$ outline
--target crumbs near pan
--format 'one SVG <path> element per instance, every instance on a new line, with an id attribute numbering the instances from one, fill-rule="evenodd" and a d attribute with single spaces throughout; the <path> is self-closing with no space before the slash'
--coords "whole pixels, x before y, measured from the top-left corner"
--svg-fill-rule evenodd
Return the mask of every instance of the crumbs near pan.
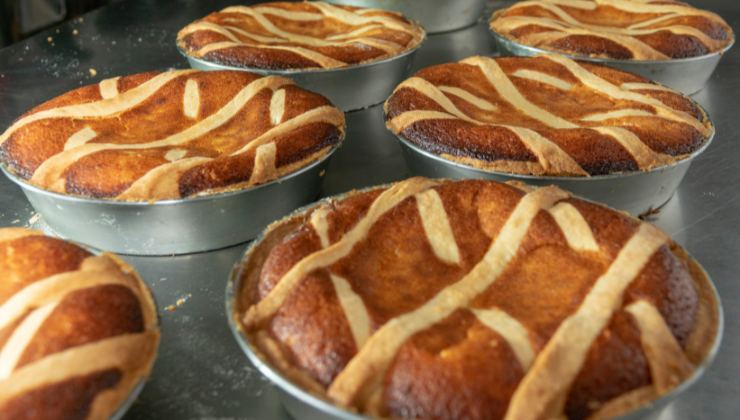
<path id="1" fill-rule="evenodd" d="M 185 304 L 192 296 L 190 293 L 187 294 L 177 299 L 177 301 L 173 304 L 168 305 L 164 309 L 169 312 L 174 312 Z"/>

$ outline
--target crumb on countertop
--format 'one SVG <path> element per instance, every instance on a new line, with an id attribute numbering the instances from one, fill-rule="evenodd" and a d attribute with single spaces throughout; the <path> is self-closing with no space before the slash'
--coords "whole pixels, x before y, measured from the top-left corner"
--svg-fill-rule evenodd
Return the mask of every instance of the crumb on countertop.
<path id="1" fill-rule="evenodd" d="M 28 226 L 31 226 L 37 222 L 38 222 L 41 217 L 40 213 L 34 213 L 29 219 L 27 223 Z"/>
<path id="2" fill-rule="evenodd" d="M 90 67 L 89 72 L 92 77 L 95 77 L 97 74 L 97 70 L 95 68 L 91 68 Z"/>
<path id="3" fill-rule="evenodd" d="M 76 29 L 73 29 L 72 34 L 74 35 L 78 35 L 79 33 L 80 32 Z"/>
<path id="4" fill-rule="evenodd" d="M 192 296 L 190 293 L 187 294 L 177 299 L 177 301 L 173 304 L 166 306 L 164 309 L 169 312 L 173 312 L 175 311 L 186 303 Z"/>

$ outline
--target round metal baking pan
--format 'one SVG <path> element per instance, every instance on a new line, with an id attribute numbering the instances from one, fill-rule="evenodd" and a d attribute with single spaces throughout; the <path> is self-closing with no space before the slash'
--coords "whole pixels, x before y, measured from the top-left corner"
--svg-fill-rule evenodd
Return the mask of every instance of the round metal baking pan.
<path id="1" fill-rule="evenodd" d="M 665 60 L 625 60 L 602 58 L 597 58 L 586 56 L 566 54 L 555 51 L 551 51 L 521 44 L 507 38 L 493 30 L 489 29 L 501 55 L 530 56 L 542 54 L 559 54 L 577 60 L 605 65 L 642 76 L 646 78 L 660 83 L 689 95 L 698 92 L 704 87 L 714 71 L 723 55 L 733 46 L 735 41 L 734 34 L 731 43 L 720 51 L 695 57 Z"/>
<path id="2" fill-rule="evenodd" d="M 260 352 L 250 341 L 239 320 L 237 299 L 241 289 L 242 270 L 257 251 L 272 230 L 269 228 L 248 246 L 243 256 L 234 266 L 229 277 L 225 293 L 226 316 L 231 330 L 240 347 L 254 366 L 273 383 L 286 410 L 297 420 L 319 420 L 326 419 L 349 420 L 369 419 L 357 413 L 346 410 L 299 387 L 270 365 Z M 665 408 L 698 380 L 712 363 L 720 347 L 724 329 L 724 315 L 719 295 L 713 282 L 700 264 L 695 265 L 707 279 L 707 283 L 717 304 L 717 331 L 714 341 L 705 358 L 695 369 L 692 375 L 668 393 L 646 405 L 620 418 L 627 420 L 637 420 L 658 419 Z M 322 199 L 317 202 L 299 209 L 272 225 L 271 228 L 286 223 L 320 205 L 330 200 L 339 200 L 351 194 L 389 186 L 381 185 Z"/>
<path id="3" fill-rule="evenodd" d="M 267 224 L 316 199 L 320 192 L 321 182 L 330 157 L 339 146 L 335 146 L 326 156 L 299 170 L 276 180 L 260 185 L 240 190 L 182 199 L 151 202 L 130 202 L 88 198 L 51 192 L 32 185 L 12 174 L 5 167 L 0 167 L 7 177 L 20 186 L 31 204 L 42 217 L 54 234 L 100 249 L 121 254 L 140 255 L 169 255 L 190 253 L 217 249 L 245 242 L 255 237 Z"/>
<path id="4" fill-rule="evenodd" d="M 434 34 L 456 30 L 470 26 L 476 23 L 483 13 L 486 5 L 486 0 L 356 0 L 326 0 L 331 3 L 361 7 L 391 10 L 399 12 L 406 17 L 419 22 L 429 34 Z"/>
<path id="5" fill-rule="evenodd" d="M 338 68 L 301 70 L 302 69 L 282 70 L 273 70 L 250 67 L 237 67 L 210 62 L 203 59 L 190 56 L 178 46 L 178 50 L 188 61 L 192 68 L 200 70 L 230 70 L 245 71 L 265 75 L 275 75 L 288 77 L 294 80 L 298 86 L 325 96 L 336 106 L 344 111 L 352 111 L 364 109 L 385 101 L 395 88 L 410 72 L 414 57 L 424 40 L 423 38 L 417 46 L 396 56 L 381 60 Z"/>
<path id="6" fill-rule="evenodd" d="M 405 160 L 412 174 L 433 178 L 468 179 L 489 179 L 503 182 L 514 180 L 537 186 L 556 185 L 580 197 L 603 204 L 613 208 L 626 211 L 636 216 L 658 209 L 670 200 L 689 168 L 693 159 L 702 153 L 711 143 L 713 136 L 689 157 L 673 164 L 648 171 L 642 171 L 585 177 L 559 176 L 541 176 L 489 171 L 449 160 L 420 148 L 398 135 Z"/>

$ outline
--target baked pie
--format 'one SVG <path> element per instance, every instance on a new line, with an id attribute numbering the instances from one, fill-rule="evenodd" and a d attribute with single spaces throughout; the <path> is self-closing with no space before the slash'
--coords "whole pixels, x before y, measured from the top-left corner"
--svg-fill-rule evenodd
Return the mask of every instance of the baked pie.
<path id="1" fill-rule="evenodd" d="M 732 44 L 734 37 L 731 27 L 717 14 L 693 7 L 686 3 L 670 0 L 530 0 L 516 3 L 508 8 L 494 12 L 490 22 L 491 30 L 507 39 L 517 43 L 550 51 L 581 56 L 627 60 L 666 60 L 701 56 L 722 51 Z"/>
<path id="2" fill-rule="evenodd" d="M 373 416 L 397 418 L 434 418 L 507 419 L 610 417 L 630 411 L 666 394 L 694 374 L 697 366 L 705 364 L 717 342 L 719 309 L 714 288 L 699 265 L 659 229 L 606 207 L 570 197 L 568 193 L 553 186 L 536 189 L 481 180 L 450 181 L 413 178 L 393 185 L 357 192 L 328 201 L 272 225 L 245 258 L 240 271 L 233 317 L 261 357 L 273 368 L 301 387 L 342 407 Z"/>
<path id="3" fill-rule="evenodd" d="M 714 134 L 713 126 L 703 109 L 691 99 L 677 92 L 636 75 L 602 66 L 572 60 L 560 55 L 545 55 L 534 57 L 505 57 L 501 58 L 471 57 L 458 62 L 427 67 L 400 84 L 385 105 L 387 127 L 395 134 L 421 148 L 449 160 L 482 169 L 516 174 L 564 176 L 587 176 L 650 170 L 686 159 L 701 150 Z"/>
<path id="4" fill-rule="evenodd" d="M 299 88 L 290 79 L 235 71 L 204 72 L 193 70 L 145 73 L 108 79 L 64 94 L 33 109 L 14 122 L 0 138 L 0 152 L 4 166 L 12 173 L 34 185 L 53 192 L 89 197 L 131 201 L 147 201 L 173 199 L 241 189 L 275 180 L 326 157 L 343 140 L 345 129 L 344 114 L 322 96 Z"/>
<path id="5" fill-rule="evenodd" d="M 213 63 L 235 67 L 271 70 L 284 70 L 331 69 L 378 61 L 400 55 L 417 47 L 425 37 L 424 29 L 395 12 L 383 10 L 334 5 L 323 2 L 272 2 L 248 6 L 232 6 L 211 14 L 186 26 L 178 33 L 177 44 L 186 55 Z"/>
<path id="6" fill-rule="evenodd" d="M 2 228 L 0 235 L 0 419 L 106 419 L 121 411 L 122 405 L 149 374 L 155 358 L 159 340 L 156 309 L 148 288 L 130 266 L 111 254 L 92 255 L 76 245 L 29 230 L 20 228 Z"/>

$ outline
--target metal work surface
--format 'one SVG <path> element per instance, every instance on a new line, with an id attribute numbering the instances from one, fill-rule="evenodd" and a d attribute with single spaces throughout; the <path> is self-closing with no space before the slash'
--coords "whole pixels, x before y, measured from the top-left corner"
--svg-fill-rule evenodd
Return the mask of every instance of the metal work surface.
<path id="1" fill-rule="evenodd" d="M 161 315 L 162 343 L 151 380 L 125 419 L 211 418 L 269 419 L 289 417 L 278 401 L 277 393 L 248 362 L 232 336 L 224 316 L 224 293 L 229 272 L 244 250 L 245 244 L 218 251 L 174 257 L 126 257 L 153 289 Z M 718 358 L 703 378 L 665 411 L 661 419 L 735 419 L 740 411 L 740 300 L 740 124 L 740 47 L 729 51 L 705 89 L 693 96 L 709 112 L 717 126 L 717 136 L 709 149 L 694 162 L 674 198 L 651 220 L 670 234 L 702 263 L 716 284 L 723 301 L 726 324 L 724 339 Z M 129 0 L 109 6 L 0 51 L 0 131 L 30 107 L 78 86 L 118 75 L 171 67 L 188 68 L 188 64 L 175 48 L 175 32 L 186 23 L 237 1 L 201 1 Z M 397 140 L 384 127 L 380 105 L 367 110 L 347 114 L 348 131 L 346 144 L 332 157 L 322 194 L 330 195 L 357 188 L 398 180 L 408 175 Z M 476 54 L 492 54 L 491 41 L 485 23 L 460 31 L 430 36 L 416 57 L 415 69 Z M 0 226 L 37 225 L 37 218 L 20 189 L 4 177 L 0 181 Z M 693 1 L 696 6 L 710 8 L 723 16 L 736 30 L 740 28 L 740 2 L 723 0 Z"/>

